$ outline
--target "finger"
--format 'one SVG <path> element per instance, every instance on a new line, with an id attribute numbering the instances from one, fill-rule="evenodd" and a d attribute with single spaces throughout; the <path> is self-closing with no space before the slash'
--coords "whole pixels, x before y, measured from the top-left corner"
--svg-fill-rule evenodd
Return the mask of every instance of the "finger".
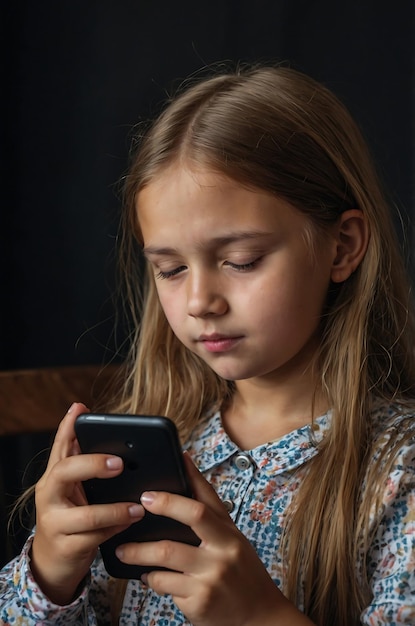
<path id="1" fill-rule="evenodd" d="M 188 573 L 196 573 L 203 570 L 203 555 L 201 558 L 196 547 L 169 540 L 162 540 L 154 542 L 139 542 L 124 544 L 116 548 L 116 554 L 119 559 L 125 563 L 130 564 L 139 564 L 143 566 L 168 568 L 177 572 Z"/>
<path id="2" fill-rule="evenodd" d="M 111 536 L 119 526 L 125 528 L 133 523 L 141 520 L 145 515 L 145 511 L 142 505 L 132 502 L 122 502 L 113 504 L 77 506 L 69 509 L 65 508 L 55 511 L 55 523 L 57 527 L 65 529 L 65 534 L 70 535 L 81 533 L 88 533 L 102 531 L 106 531 L 100 536 L 107 538 L 108 532 Z"/>
<path id="3" fill-rule="evenodd" d="M 228 513 L 213 487 L 209 484 L 195 465 L 192 460 L 189 454 L 186 451 L 183 456 L 188 476 L 195 499 L 206 504 L 210 508 L 220 517 L 228 518 L 229 517 Z"/>
<path id="4" fill-rule="evenodd" d="M 199 586 L 199 582 L 194 578 L 187 576 L 184 577 L 181 573 L 166 571 L 154 571 L 144 575 L 143 574 L 142 581 L 159 595 L 170 595 L 174 598 L 186 598 L 197 595 L 197 587 Z"/>
<path id="5" fill-rule="evenodd" d="M 73 403 L 60 423 L 56 434 L 49 458 L 48 465 L 45 473 L 47 474 L 56 463 L 63 458 L 72 455 L 76 446 L 76 437 L 74 427 L 76 419 L 80 414 L 88 410 L 84 404 L 80 403 Z"/>
<path id="6" fill-rule="evenodd" d="M 71 501 L 72 501 L 74 505 L 79 506 L 87 505 L 88 503 L 82 483 L 78 483 L 74 485 L 74 487 L 73 492 L 71 497 Z"/>
<path id="7" fill-rule="evenodd" d="M 123 462 L 121 458 L 115 456 L 103 454 L 87 454 L 63 458 L 50 469 L 48 476 L 38 483 L 38 491 L 51 481 L 53 481 L 53 489 L 47 489 L 49 503 L 57 503 L 61 502 L 62 498 L 71 496 L 74 493 L 74 484 L 94 478 L 110 478 L 119 475 L 123 468 Z"/>
<path id="8" fill-rule="evenodd" d="M 224 532 L 224 525 L 230 528 L 234 527 L 233 523 L 227 514 L 218 516 L 215 512 L 204 503 L 196 500 L 175 494 L 164 492 L 144 492 L 140 499 L 145 509 L 149 510 L 152 514 L 161 515 L 171 518 L 191 527 L 195 534 L 200 538 L 202 542 L 215 542 L 219 545 L 226 545 L 226 535 Z"/>

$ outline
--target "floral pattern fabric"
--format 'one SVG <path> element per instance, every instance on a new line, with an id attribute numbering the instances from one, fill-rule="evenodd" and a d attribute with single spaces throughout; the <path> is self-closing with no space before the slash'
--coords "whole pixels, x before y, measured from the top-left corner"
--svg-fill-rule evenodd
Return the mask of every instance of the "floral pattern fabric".
<path id="1" fill-rule="evenodd" d="M 318 444 L 330 424 L 330 413 L 318 418 L 313 425 L 300 428 L 275 441 L 248 451 L 241 451 L 229 438 L 224 430 L 219 413 L 200 421 L 187 448 L 190 454 L 205 477 L 214 487 L 226 506 L 232 519 L 253 545 L 276 585 L 281 586 L 284 575 L 279 545 L 287 508 L 295 497 L 307 468 L 307 461 L 318 453 Z M 369 626 L 415 625 L 415 421 L 411 421 L 414 436 L 402 446 L 391 471 L 383 497 L 383 517 L 377 529 L 367 560 L 373 599 L 361 616 L 361 624 Z M 29 538 L 20 556 L 6 566 L 0 574 L 0 623 L 20 626 L 97 625 L 106 626 L 110 624 L 109 600 L 114 582 L 107 574 L 99 554 L 91 568 L 91 574 L 78 598 L 71 605 L 63 607 L 52 604 L 38 587 L 30 572 L 30 552 L 31 538 Z M 191 626 L 169 596 L 159 596 L 136 580 L 131 580 L 128 584 L 119 624 L 123 626 Z M 387 428 L 397 426 L 401 419 L 398 407 L 378 407 L 372 415 L 375 434 L 387 446 Z"/>

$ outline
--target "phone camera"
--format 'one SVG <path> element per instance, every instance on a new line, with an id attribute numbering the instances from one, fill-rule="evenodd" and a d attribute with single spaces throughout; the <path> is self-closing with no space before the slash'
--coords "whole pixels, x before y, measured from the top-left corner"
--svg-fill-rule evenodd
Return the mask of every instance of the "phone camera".
<path id="1" fill-rule="evenodd" d="M 138 465 L 136 462 L 132 461 L 127 461 L 125 465 L 126 469 L 130 471 L 135 471 L 138 469 Z"/>
<path id="2" fill-rule="evenodd" d="M 125 445 L 130 449 L 132 449 L 134 447 L 134 443 L 131 441 L 126 441 Z"/>

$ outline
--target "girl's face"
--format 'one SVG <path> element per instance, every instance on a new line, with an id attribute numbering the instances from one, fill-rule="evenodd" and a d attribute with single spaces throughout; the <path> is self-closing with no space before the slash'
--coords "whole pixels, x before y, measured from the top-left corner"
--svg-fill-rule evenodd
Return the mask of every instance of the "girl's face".
<path id="1" fill-rule="evenodd" d="M 273 384 L 279 379 L 288 380 L 291 374 L 305 371 L 317 346 L 317 331 L 330 281 L 332 264 L 336 255 L 336 241 L 331 237 L 311 251 L 305 231 L 309 225 L 306 217 L 286 202 L 260 190 L 249 190 L 225 177 L 209 171 L 172 166 L 141 191 L 138 198 L 138 215 L 144 243 L 144 253 L 154 271 L 155 282 L 161 304 L 172 330 L 184 345 L 199 356 L 220 376 L 229 380 L 255 379 L 270 380 Z"/>

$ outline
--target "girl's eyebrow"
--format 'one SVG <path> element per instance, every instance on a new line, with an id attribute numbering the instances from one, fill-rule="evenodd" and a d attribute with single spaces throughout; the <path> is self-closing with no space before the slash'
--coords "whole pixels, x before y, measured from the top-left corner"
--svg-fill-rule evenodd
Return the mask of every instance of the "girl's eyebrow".
<path id="1" fill-rule="evenodd" d="M 246 240 L 265 240 L 271 238 L 274 233 L 267 231 L 253 231 L 237 231 L 221 236 L 209 238 L 207 242 L 207 247 L 221 247 Z M 143 253 L 146 257 L 151 256 L 167 256 L 177 254 L 177 249 L 170 247 L 145 246 L 143 249 Z M 201 243 L 199 247 L 205 247 L 206 243 Z"/>

